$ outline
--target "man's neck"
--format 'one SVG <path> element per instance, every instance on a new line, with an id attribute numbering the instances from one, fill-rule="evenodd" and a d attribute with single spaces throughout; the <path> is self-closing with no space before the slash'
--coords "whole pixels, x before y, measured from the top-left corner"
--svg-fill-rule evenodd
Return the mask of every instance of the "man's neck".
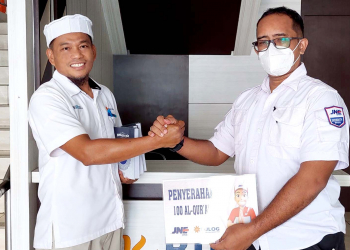
<path id="1" fill-rule="evenodd" d="M 92 98 L 93 98 L 93 92 L 89 84 L 89 81 L 88 80 L 86 81 L 81 85 L 78 87 L 87 94 Z"/>
<path id="2" fill-rule="evenodd" d="M 93 93 L 91 88 L 89 84 L 89 77 L 88 75 L 84 78 L 80 79 L 76 79 L 68 77 L 69 81 L 70 80 L 83 91 L 87 94 L 92 98 L 93 98 Z"/>
<path id="3" fill-rule="evenodd" d="M 271 93 L 272 93 L 274 89 L 275 89 L 286 79 L 290 76 L 292 72 L 286 74 L 285 75 L 276 77 L 274 76 L 269 76 L 269 82 Z"/>
<path id="4" fill-rule="evenodd" d="M 287 74 L 280 76 L 269 76 L 269 84 L 271 92 L 272 93 L 274 89 L 275 89 L 285 80 L 301 65 L 301 63 L 300 61 L 293 65 L 291 69 Z"/>

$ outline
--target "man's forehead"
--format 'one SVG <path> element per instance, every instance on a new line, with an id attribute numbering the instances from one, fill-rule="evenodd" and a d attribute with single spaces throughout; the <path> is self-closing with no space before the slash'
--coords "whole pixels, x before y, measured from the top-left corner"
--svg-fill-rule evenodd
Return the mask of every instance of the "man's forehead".
<path id="1" fill-rule="evenodd" d="M 264 36 L 264 35 L 273 36 L 293 36 L 297 34 L 293 28 L 293 21 L 288 15 L 282 14 L 272 14 L 262 18 L 257 27 L 257 37 Z"/>

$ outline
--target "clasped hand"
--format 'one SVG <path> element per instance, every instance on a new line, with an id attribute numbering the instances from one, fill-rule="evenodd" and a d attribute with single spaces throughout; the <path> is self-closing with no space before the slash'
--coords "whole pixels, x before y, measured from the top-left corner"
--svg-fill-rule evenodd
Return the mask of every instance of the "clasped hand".
<path id="1" fill-rule="evenodd" d="M 178 143 L 180 143 L 184 136 L 185 127 L 185 123 L 184 122 L 180 120 L 176 120 L 173 116 L 169 115 L 165 119 L 164 116 L 158 116 L 156 122 L 155 120 L 153 124 L 151 127 L 149 132 L 148 133 L 149 136 L 154 137 L 157 135 L 159 139 L 162 146 L 163 147 L 171 148 L 175 147 Z"/>

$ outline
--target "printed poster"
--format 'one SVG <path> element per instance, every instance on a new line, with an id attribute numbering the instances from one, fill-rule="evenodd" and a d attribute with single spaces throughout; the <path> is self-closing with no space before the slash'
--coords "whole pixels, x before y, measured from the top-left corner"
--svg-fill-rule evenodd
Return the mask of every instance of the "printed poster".
<path id="1" fill-rule="evenodd" d="M 176 180 L 163 181 L 163 194 L 166 244 L 181 243 L 192 243 L 209 244 L 214 242 L 222 236 L 228 226 L 239 223 L 249 223 L 257 216 L 258 210 L 256 186 L 256 179 L 254 174 L 250 175 L 232 176 L 217 176 L 205 178 Z"/>

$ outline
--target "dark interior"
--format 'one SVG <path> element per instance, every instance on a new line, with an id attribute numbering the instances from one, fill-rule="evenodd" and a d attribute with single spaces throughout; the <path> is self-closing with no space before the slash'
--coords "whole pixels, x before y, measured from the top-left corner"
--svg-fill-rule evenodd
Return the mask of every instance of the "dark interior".
<path id="1" fill-rule="evenodd" d="M 132 54 L 141 54 L 198 55 L 202 54 L 211 55 L 230 55 L 234 49 L 241 2 L 240 0 L 219 0 L 215 1 L 205 0 L 153 0 L 147 1 L 125 0 L 119 0 L 120 9 L 127 49 Z"/>

